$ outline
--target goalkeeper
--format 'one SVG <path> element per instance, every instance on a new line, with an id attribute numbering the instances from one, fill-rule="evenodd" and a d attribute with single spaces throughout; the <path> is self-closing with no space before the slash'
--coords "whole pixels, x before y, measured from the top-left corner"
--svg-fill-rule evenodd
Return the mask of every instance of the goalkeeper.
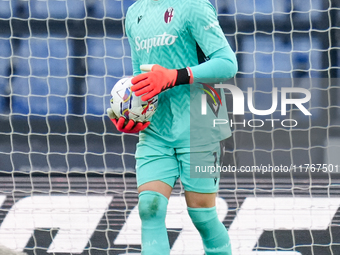
<path id="1" fill-rule="evenodd" d="M 142 255 L 163 255 L 170 254 L 170 249 L 165 222 L 168 200 L 177 179 L 180 178 L 184 188 L 188 211 L 193 223 L 201 235 L 206 255 L 231 255 L 231 246 L 226 228 L 218 219 L 215 204 L 216 193 L 218 190 L 219 178 L 191 178 L 190 173 L 193 166 L 215 166 L 219 164 L 220 150 L 220 142 L 231 135 L 230 127 L 226 125 L 213 126 L 213 119 L 228 119 L 223 90 L 210 90 L 206 83 L 219 83 L 235 76 L 237 69 L 237 63 L 235 55 L 231 49 L 217 20 L 216 11 L 208 0 L 139 0 L 129 8 L 126 18 L 126 32 L 130 44 L 134 76 L 132 89 L 137 96 L 142 96 L 142 100 L 147 100 L 158 94 L 158 107 L 150 123 L 134 123 L 131 119 L 126 125 L 124 118 L 116 119 L 108 108 L 109 115 L 118 130 L 122 132 L 135 133 L 140 132 L 136 153 L 136 167 L 139 198 L 139 212 L 142 223 Z M 203 93 L 207 93 L 207 115 L 201 115 L 201 98 Z"/>

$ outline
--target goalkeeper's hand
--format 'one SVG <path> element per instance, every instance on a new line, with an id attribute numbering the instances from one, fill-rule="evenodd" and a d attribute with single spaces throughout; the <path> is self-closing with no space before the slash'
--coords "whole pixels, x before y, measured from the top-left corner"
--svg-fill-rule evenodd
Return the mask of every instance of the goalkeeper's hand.
<path id="1" fill-rule="evenodd" d="M 136 122 L 132 120 L 130 120 L 125 124 L 126 119 L 124 117 L 120 117 L 119 120 L 111 108 L 108 108 L 107 111 L 108 116 L 116 127 L 118 131 L 126 133 L 137 133 L 145 129 L 149 126 L 150 122 L 150 121 L 144 123 L 140 122 Z"/>
<path id="2" fill-rule="evenodd" d="M 144 95 L 140 98 L 144 101 L 148 100 L 165 90 L 173 87 L 177 85 L 186 84 L 192 83 L 190 77 L 192 77 L 191 68 L 177 69 L 168 69 L 156 64 L 154 65 L 141 65 L 140 67 L 141 71 L 145 71 L 148 72 L 135 76 L 131 81 L 133 85 L 130 89 L 138 96 Z"/>

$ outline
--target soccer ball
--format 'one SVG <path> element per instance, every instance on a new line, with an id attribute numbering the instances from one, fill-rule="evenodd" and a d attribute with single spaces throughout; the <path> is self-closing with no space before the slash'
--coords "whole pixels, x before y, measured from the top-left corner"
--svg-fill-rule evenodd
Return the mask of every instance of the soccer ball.
<path id="1" fill-rule="evenodd" d="M 141 97 L 135 96 L 135 93 L 131 91 L 131 85 L 132 87 L 131 78 L 123 78 L 116 83 L 111 91 L 111 97 L 110 104 L 112 109 L 114 113 L 118 118 L 122 116 L 126 118 L 127 120 L 131 119 L 140 122 L 144 122 L 148 121 L 155 112 L 157 107 L 158 101 L 158 96 L 156 96 L 147 101 L 142 101 Z"/>

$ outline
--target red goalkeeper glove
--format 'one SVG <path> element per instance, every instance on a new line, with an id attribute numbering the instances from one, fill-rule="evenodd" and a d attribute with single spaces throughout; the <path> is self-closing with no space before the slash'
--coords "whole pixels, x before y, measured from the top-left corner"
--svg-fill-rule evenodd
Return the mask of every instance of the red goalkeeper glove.
<path id="1" fill-rule="evenodd" d="M 165 90 L 173 87 L 177 85 L 186 84 L 192 83 L 192 73 L 190 68 L 178 69 L 168 69 L 156 64 L 154 65 L 141 65 L 140 70 L 148 72 L 135 76 L 131 81 L 133 85 L 130 89 L 138 96 L 144 95 L 140 98 L 144 101 L 148 100 Z"/>
<path id="2" fill-rule="evenodd" d="M 149 126 L 150 122 L 150 121 L 144 123 L 140 122 L 136 122 L 132 120 L 130 120 L 126 123 L 125 124 L 126 120 L 124 117 L 120 117 L 118 120 L 117 117 L 113 112 L 114 111 L 110 108 L 108 108 L 107 111 L 109 117 L 115 126 L 118 131 L 126 133 L 137 133 L 145 129 Z"/>

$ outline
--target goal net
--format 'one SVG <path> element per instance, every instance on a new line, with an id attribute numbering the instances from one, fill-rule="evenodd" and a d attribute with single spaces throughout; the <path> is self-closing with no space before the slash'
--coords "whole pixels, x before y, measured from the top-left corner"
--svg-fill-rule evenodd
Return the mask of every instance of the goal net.
<path id="1" fill-rule="evenodd" d="M 138 135 L 118 133 L 106 115 L 112 87 L 120 78 L 132 75 L 130 46 L 124 33 L 124 22 L 127 9 L 135 1 L 129 0 L 0 0 L 0 246 L 17 253 L 38 254 L 141 254 L 140 223 L 137 208 L 138 196 L 136 188 L 134 156 Z M 340 2 L 325 0 L 212 0 L 222 28 L 231 46 L 237 54 L 239 70 L 236 78 L 227 83 L 235 86 L 243 96 L 244 113 L 235 114 L 241 107 L 230 89 L 225 90 L 233 136 L 223 142 L 223 162 L 225 167 L 221 174 L 220 188 L 216 202 L 219 217 L 228 229 L 234 255 L 268 254 L 285 255 L 340 255 L 340 97 L 339 74 Z M 170 198 L 166 222 L 172 254 L 204 255 L 203 249 L 198 232 L 194 228 L 186 211 L 183 187 L 178 182 Z"/>

